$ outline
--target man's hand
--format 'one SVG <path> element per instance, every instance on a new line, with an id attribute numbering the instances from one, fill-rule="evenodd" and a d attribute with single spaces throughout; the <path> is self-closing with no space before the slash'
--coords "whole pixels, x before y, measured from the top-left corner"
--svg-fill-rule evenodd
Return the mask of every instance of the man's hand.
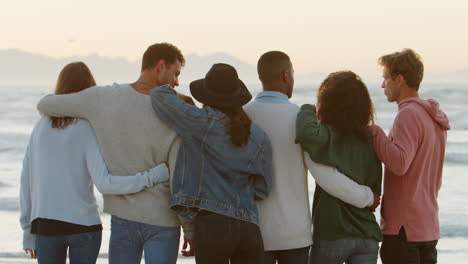
<path id="1" fill-rule="evenodd" d="M 371 212 L 375 212 L 376 208 L 380 205 L 380 196 L 379 196 L 374 193 L 374 203 L 370 206 L 368 207 Z"/>
<path id="2" fill-rule="evenodd" d="M 183 250 L 181 252 L 184 257 L 190 257 L 195 255 L 194 253 L 195 251 L 193 241 L 194 240 L 190 239 L 184 238 Z M 186 250 L 188 246 L 190 247 L 188 248 L 190 249 Z"/>
<path id="3" fill-rule="evenodd" d="M 178 97 L 183 100 L 188 104 L 195 105 L 195 104 L 192 98 L 189 96 L 182 94 L 178 93 Z"/>
<path id="4" fill-rule="evenodd" d="M 36 259 L 37 258 L 36 251 L 36 250 L 29 249 L 25 249 L 23 250 L 27 253 L 25 254 L 29 254 L 32 259 Z"/>
<path id="5" fill-rule="evenodd" d="M 170 171 L 170 166 L 168 162 L 166 161 L 165 163 L 168 169 L 169 173 L 169 176 L 171 172 Z"/>

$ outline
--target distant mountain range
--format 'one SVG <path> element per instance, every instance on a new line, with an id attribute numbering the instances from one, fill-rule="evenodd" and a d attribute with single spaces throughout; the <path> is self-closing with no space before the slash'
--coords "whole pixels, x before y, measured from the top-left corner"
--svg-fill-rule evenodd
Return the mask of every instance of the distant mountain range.
<path id="1" fill-rule="evenodd" d="M 135 81 L 139 74 L 141 61 L 132 61 L 122 58 L 114 58 L 104 57 L 97 55 L 91 55 L 83 57 L 54 58 L 46 56 L 13 49 L 0 50 L 0 86 L 37 85 L 54 85 L 57 77 L 63 66 L 72 61 L 83 61 L 90 67 L 95 77 L 98 84 L 108 84 L 114 82 L 130 82 Z M 181 85 L 186 85 L 196 79 L 203 78 L 213 63 L 217 63 L 221 62 L 233 65 L 238 71 L 240 78 L 247 84 L 258 86 L 260 85 L 257 77 L 256 66 L 247 63 L 231 55 L 224 53 L 216 53 L 208 55 L 201 56 L 194 54 L 190 54 L 186 56 L 186 65 L 183 69 L 180 79 Z M 468 82 L 468 68 L 467 70 L 445 73 L 426 73 L 425 82 Z M 297 85 L 315 85 L 320 82 L 326 77 L 326 73 L 310 73 L 295 76 L 295 81 Z M 380 82 L 380 76 L 365 77 L 366 81 L 375 82 Z"/>

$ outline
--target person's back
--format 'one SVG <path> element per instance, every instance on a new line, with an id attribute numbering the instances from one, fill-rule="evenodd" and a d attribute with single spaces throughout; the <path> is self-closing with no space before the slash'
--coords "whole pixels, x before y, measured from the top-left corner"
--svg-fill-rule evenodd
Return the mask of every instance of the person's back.
<path id="1" fill-rule="evenodd" d="M 384 235 L 380 254 L 383 263 L 394 263 L 417 259 L 416 263 L 437 263 L 437 251 L 436 246 L 440 237 L 437 197 L 442 181 L 442 173 L 447 133 L 450 127 L 448 118 L 440 108 L 438 103 L 432 99 L 424 100 L 419 97 L 419 89 L 424 73 L 424 67 L 421 57 L 411 49 L 404 50 L 385 55 L 379 58 L 379 63 L 383 68 L 383 81 L 382 86 L 388 101 L 398 103 L 398 111 L 388 137 L 381 128 L 374 126 L 371 130 L 374 137 L 374 147 L 377 154 L 385 165 L 384 198 L 382 204 L 381 219 L 382 231 Z"/>
<path id="2" fill-rule="evenodd" d="M 368 186 L 377 194 L 381 194 L 382 174 L 382 166 L 373 149 L 372 138 L 368 132 L 366 141 L 355 138 L 345 138 L 340 131 L 333 127 L 317 123 L 315 108 L 310 105 L 303 105 L 297 118 L 298 128 L 297 140 L 314 161 L 335 167 L 353 180 L 360 184 Z M 323 190 L 320 186 L 316 186 L 313 205 L 314 241 L 323 240 L 335 240 L 350 237 L 360 237 L 373 239 L 377 241 L 382 241 L 380 228 L 376 221 L 374 214 L 366 208 L 356 208 L 337 199 Z"/>
<path id="3" fill-rule="evenodd" d="M 31 219 L 35 219 L 38 217 L 49 219 L 60 219 L 64 221 L 73 223 L 84 216 L 93 216 L 83 219 L 86 225 L 95 225 L 100 223 L 97 205 L 94 195 L 82 195 L 86 193 L 93 194 L 93 185 L 90 177 L 83 177 L 83 175 L 89 175 L 86 160 L 86 154 L 93 143 L 94 132 L 88 122 L 82 120 L 70 125 L 64 129 L 56 129 L 51 127 L 49 118 L 43 118 L 36 124 L 31 137 L 29 147 L 33 150 L 43 150 L 47 149 L 47 155 L 35 155 L 30 159 L 29 168 L 33 170 L 34 175 L 31 179 L 32 208 L 31 215 Z M 70 191 L 70 186 L 73 186 L 74 191 Z M 67 172 L 65 176 L 63 172 Z M 77 205 L 72 207 L 69 205 Z"/>
<path id="4" fill-rule="evenodd" d="M 373 149 L 372 140 L 367 127 L 373 120 L 373 106 L 367 88 L 360 78 L 352 72 L 343 71 L 330 74 L 322 83 L 318 91 L 317 110 L 312 105 L 303 105 L 297 117 L 297 135 L 296 140 L 314 161 L 335 167 L 339 170 L 358 183 L 368 185 L 376 195 L 381 195 L 382 167 Z M 378 242 L 382 240 L 382 235 L 373 213 L 368 208 L 357 208 L 340 201 L 317 185 L 313 204 L 314 244 L 312 249 L 310 263 L 356 263 L 364 260 L 368 263 L 376 263 L 378 254 Z"/>
<path id="5" fill-rule="evenodd" d="M 264 129 L 273 145 L 274 175 L 274 184 L 270 195 L 267 199 L 257 202 L 260 216 L 260 223 L 266 251 L 302 248 L 312 244 L 311 216 L 309 210 L 309 197 L 307 179 L 307 174 L 300 145 L 294 143 L 296 133 L 295 124 L 299 107 L 293 103 L 285 104 L 263 103 L 254 101 L 246 105 L 245 110 L 258 125 Z M 288 189 L 283 188 L 288 185 Z"/>
<path id="6" fill-rule="evenodd" d="M 294 144 L 295 134 L 295 122 L 299 107 L 288 100 L 292 95 L 294 82 L 293 67 L 288 55 L 280 51 L 271 51 L 263 54 L 259 59 L 257 65 L 257 73 L 264 89 L 255 99 L 244 107 L 250 118 L 266 132 L 272 145 L 273 171 L 273 186 L 269 198 L 257 202 L 260 218 L 260 226 L 264 242 L 266 263 L 275 263 L 276 259 L 281 263 L 303 263 L 307 258 L 309 247 L 312 243 L 312 222 L 310 212 L 307 173 L 303 155 L 300 145 Z M 290 257 L 274 256 L 273 251 L 293 250 L 280 255 L 288 256 Z"/>
<path id="7" fill-rule="evenodd" d="M 447 131 L 431 113 L 434 109 L 430 102 L 418 98 L 406 99 L 400 103 L 400 109 L 395 121 L 397 122 L 406 115 L 410 115 L 413 123 L 407 127 L 417 127 L 418 135 L 413 144 L 419 148 L 414 154 L 413 162 L 407 166 L 406 170 L 395 167 L 387 167 L 384 185 L 386 190 L 384 203 L 394 205 L 383 207 L 382 212 L 382 231 L 386 233 L 398 231 L 402 224 L 405 228 L 406 235 L 415 241 L 427 241 L 436 240 L 440 236 L 439 229 L 437 196 L 442 183 L 442 173 Z M 425 220 L 426 225 L 414 225 L 411 215 Z M 393 135 L 390 131 L 389 140 L 393 140 Z M 392 190 L 399 190 L 398 192 Z"/>
<path id="8" fill-rule="evenodd" d="M 174 173 L 173 194 L 171 207 L 183 216 L 195 221 L 195 255 L 197 263 L 231 263 L 235 264 L 262 263 L 264 258 L 263 242 L 258 224 L 258 211 L 254 200 L 267 198 L 271 188 L 271 147 L 267 135 L 253 123 L 242 108 L 251 98 L 250 92 L 239 78 L 234 67 L 223 63 L 213 65 L 204 78 L 191 82 L 190 87 L 192 96 L 205 105 L 202 109 L 188 104 L 181 100 L 169 85 L 154 88 L 151 93 L 154 110 L 159 117 L 176 131 L 182 137 L 182 141 Z"/>
<path id="9" fill-rule="evenodd" d="M 257 181 L 256 177 L 267 178 L 268 188 L 272 185 L 268 181 L 271 170 L 271 163 L 269 141 L 264 131 L 252 122 L 249 129 L 249 135 L 245 145 L 239 146 L 232 143 L 228 128 L 231 121 L 227 115 L 209 106 L 199 109 L 194 106 L 181 105 L 181 100 L 170 94 L 172 89 L 165 86 L 153 89 L 152 94 L 154 108 L 159 117 L 176 130 L 181 137 L 182 141 L 174 172 L 173 193 L 171 205 L 178 213 L 192 219 L 196 212 L 186 209 L 192 207 L 212 211 L 220 210 L 226 215 L 255 223 L 258 223 L 258 213 L 254 202 L 256 198 L 263 199 L 270 189 L 255 189 L 253 182 Z M 177 106 L 178 111 L 170 108 Z"/>

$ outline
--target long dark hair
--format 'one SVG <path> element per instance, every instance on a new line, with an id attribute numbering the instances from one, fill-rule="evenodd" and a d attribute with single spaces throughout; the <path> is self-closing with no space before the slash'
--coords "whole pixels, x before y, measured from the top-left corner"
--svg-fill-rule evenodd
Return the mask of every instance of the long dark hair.
<path id="1" fill-rule="evenodd" d="M 54 94 L 58 95 L 63 94 L 75 93 L 96 85 L 94 78 L 91 72 L 87 66 L 82 62 L 74 62 L 65 66 L 60 73 L 57 81 L 56 88 Z M 77 120 L 76 118 L 68 117 L 50 117 L 51 123 L 51 127 L 59 129 L 63 129 Z"/>
<path id="2" fill-rule="evenodd" d="M 212 107 L 226 115 L 229 119 L 229 132 L 231 143 L 236 146 L 243 146 L 247 144 L 250 136 L 251 120 L 243 109 L 242 107 L 228 108 Z"/>
<path id="3" fill-rule="evenodd" d="M 318 92 L 317 115 L 320 123 L 332 126 L 337 130 L 341 138 L 356 138 L 363 141 L 367 141 L 369 137 L 367 126 L 374 123 L 374 108 L 367 88 L 359 76 L 350 71 L 341 71 L 332 73 L 324 80 L 320 87 Z"/>

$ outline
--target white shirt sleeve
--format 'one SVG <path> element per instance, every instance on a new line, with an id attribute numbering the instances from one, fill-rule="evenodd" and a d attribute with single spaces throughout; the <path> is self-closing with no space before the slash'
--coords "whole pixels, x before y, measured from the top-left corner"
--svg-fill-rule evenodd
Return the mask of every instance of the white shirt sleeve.
<path id="1" fill-rule="evenodd" d="M 304 158 L 305 164 L 319 186 L 329 194 L 347 203 L 359 208 L 364 208 L 372 205 L 374 201 L 374 196 L 372 190 L 367 186 L 358 184 L 337 170 L 336 168 L 317 163 L 311 160 L 309 154 L 304 152 Z"/>
<path id="2" fill-rule="evenodd" d="M 35 249 L 35 235 L 30 233 L 31 229 L 31 198 L 29 170 L 30 143 L 27 148 L 25 156 L 23 162 L 23 166 L 21 175 L 20 194 L 20 224 L 23 230 L 23 249 Z"/>
<path id="3" fill-rule="evenodd" d="M 106 166 L 96 140 L 95 144 L 91 144 L 86 155 L 86 160 L 89 172 L 95 185 L 100 192 L 104 194 L 112 194 L 119 195 L 135 193 L 159 183 L 166 182 L 169 180 L 169 170 L 165 163 L 162 163 L 147 171 L 128 176 L 114 176 L 110 174 Z"/>

